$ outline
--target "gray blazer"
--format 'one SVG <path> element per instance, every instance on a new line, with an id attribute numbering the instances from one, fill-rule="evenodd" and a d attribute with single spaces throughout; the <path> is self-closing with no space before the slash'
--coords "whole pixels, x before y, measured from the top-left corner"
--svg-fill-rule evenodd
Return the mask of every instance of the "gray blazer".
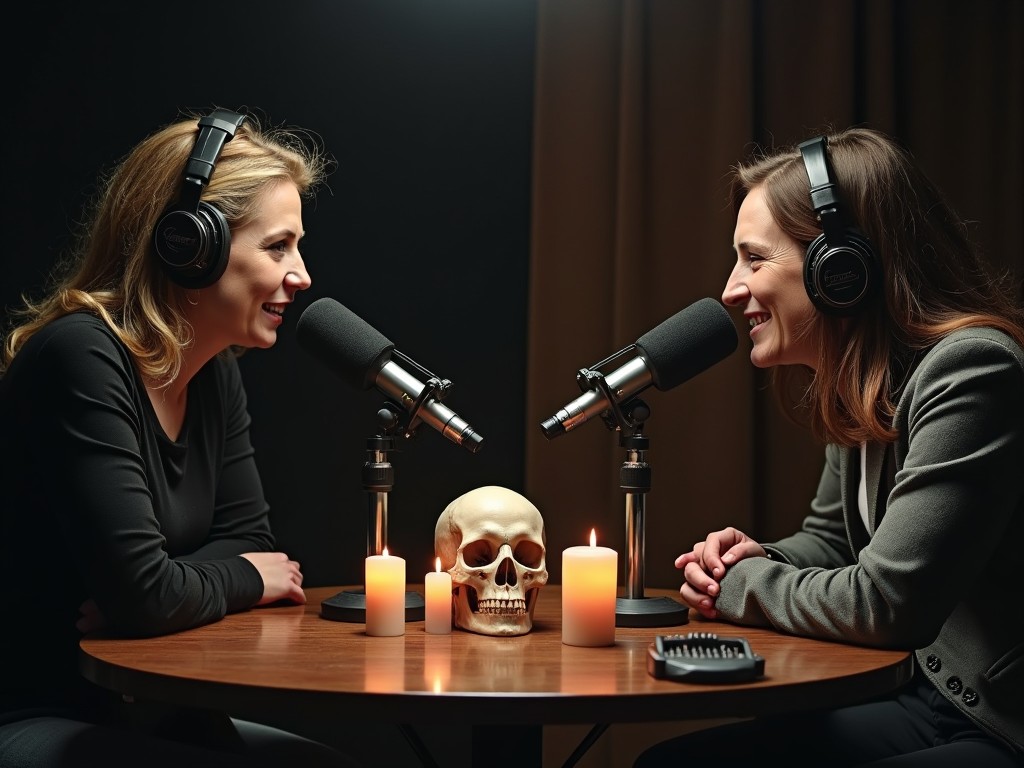
<path id="1" fill-rule="evenodd" d="M 876 647 L 913 649 L 922 673 L 968 717 L 995 736 L 1024 752 L 1024 486 L 1024 351 L 1006 334 L 987 328 L 957 330 L 920 357 L 900 395 L 894 423 L 900 436 L 893 446 L 869 444 L 866 455 L 869 526 L 866 530 L 856 503 L 861 464 L 859 450 L 828 445 L 824 470 L 809 514 L 796 534 L 765 547 L 770 557 L 744 559 L 727 570 L 716 605 L 722 619 L 742 624 L 767 626 L 792 634 Z"/>

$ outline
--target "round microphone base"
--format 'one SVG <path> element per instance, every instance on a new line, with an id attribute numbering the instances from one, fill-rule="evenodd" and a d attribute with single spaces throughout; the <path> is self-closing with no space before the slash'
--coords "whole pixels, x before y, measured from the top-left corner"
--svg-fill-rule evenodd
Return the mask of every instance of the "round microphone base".
<path id="1" fill-rule="evenodd" d="M 616 602 L 616 626 L 627 627 L 661 627 L 688 624 L 688 607 L 677 601 L 667 597 L 631 598 L 617 597 Z"/>
<path id="2" fill-rule="evenodd" d="M 366 618 L 365 613 L 366 604 L 365 597 L 365 589 L 342 591 L 322 601 L 320 616 L 329 620 L 354 623 L 365 623 Z M 425 620 L 425 602 L 423 596 L 416 592 L 405 592 L 405 622 Z"/>

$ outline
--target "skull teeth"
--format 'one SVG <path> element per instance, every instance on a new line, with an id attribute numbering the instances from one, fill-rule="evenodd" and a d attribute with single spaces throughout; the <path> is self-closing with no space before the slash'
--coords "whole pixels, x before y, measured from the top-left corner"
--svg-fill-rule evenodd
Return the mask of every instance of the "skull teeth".
<path id="1" fill-rule="evenodd" d="M 524 615 L 526 612 L 526 604 L 524 599 L 488 599 L 479 601 L 477 612 L 481 614 L 496 615 Z"/>

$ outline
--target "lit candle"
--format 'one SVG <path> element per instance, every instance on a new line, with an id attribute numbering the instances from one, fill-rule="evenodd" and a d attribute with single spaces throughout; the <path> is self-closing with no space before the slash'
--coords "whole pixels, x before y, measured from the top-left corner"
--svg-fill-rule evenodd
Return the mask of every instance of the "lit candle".
<path id="1" fill-rule="evenodd" d="M 427 573 L 425 577 L 425 632 L 433 634 L 447 634 L 451 632 L 452 618 L 452 579 L 449 573 L 441 571 L 440 557 L 435 560 L 436 572 Z"/>
<path id="2" fill-rule="evenodd" d="M 615 619 L 617 576 L 617 553 L 609 548 L 596 546 L 596 531 L 591 531 L 590 546 L 575 546 L 563 550 L 562 569 L 562 643 L 575 646 L 600 646 L 613 645 L 615 641 Z"/>
<path id="3" fill-rule="evenodd" d="M 389 555 L 385 547 L 381 555 L 367 556 L 365 563 L 365 614 L 367 635 L 376 636 L 394 636 L 403 635 L 405 631 L 405 559 Z"/>

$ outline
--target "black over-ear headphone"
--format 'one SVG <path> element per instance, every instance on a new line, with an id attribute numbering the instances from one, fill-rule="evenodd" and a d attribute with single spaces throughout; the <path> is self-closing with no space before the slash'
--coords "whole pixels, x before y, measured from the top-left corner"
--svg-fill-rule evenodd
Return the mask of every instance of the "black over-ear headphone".
<path id="1" fill-rule="evenodd" d="M 848 315 L 857 312 L 877 287 L 880 278 L 877 260 L 867 237 L 846 221 L 840 205 L 839 188 L 834 178 L 827 153 L 827 137 L 821 136 L 803 142 L 799 146 L 809 181 L 811 204 L 822 225 L 823 233 L 813 240 L 807 249 L 804 265 L 805 288 L 813 304 L 821 311 L 829 314 Z"/>
<path id="2" fill-rule="evenodd" d="M 228 224 L 222 213 L 213 206 L 200 200 L 202 190 L 209 182 L 216 161 L 225 143 L 230 141 L 246 116 L 228 110 L 218 109 L 198 121 L 199 131 L 195 144 L 185 167 L 184 178 L 178 202 L 162 214 L 154 230 L 152 241 L 155 252 L 166 274 L 175 282 L 187 288 L 200 288 L 212 284 L 222 275 L 226 267 L 230 250 L 230 232 Z"/>

